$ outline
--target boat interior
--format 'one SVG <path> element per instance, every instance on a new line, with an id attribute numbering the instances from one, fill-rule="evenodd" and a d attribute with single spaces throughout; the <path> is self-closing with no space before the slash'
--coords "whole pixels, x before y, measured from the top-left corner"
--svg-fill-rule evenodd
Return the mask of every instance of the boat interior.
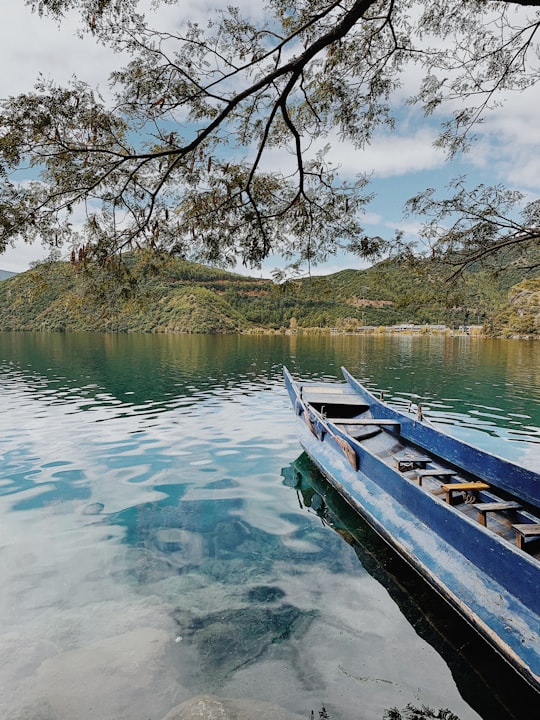
<path id="1" fill-rule="evenodd" d="M 358 442 L 370 452 L 402 474 L 405 479 L 420 486 L 427 492 L 440 496 L 447 503 L 528 554 L 540 561 L 540 510 L 530 506 L 457 467 L 401 438 L 399 434 L 399 422 L 374 418 L 368 405 L 360 403 L 358 394 L 347 385 L 340 386 L 316 383 L 302 385 L 302 398 L 323 420 L 332 422 L 344 433 Z"/>

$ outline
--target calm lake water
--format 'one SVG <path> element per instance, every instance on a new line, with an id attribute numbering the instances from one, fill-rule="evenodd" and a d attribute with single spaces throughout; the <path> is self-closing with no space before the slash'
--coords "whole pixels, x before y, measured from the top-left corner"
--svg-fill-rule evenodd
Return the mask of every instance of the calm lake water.
<path id="1" fill-rule="evenodd" d="M 161 336 L 73 335 L 0 333 L 0 717 L 15 720 L 161 720 L 174 708 L 204 693 L 234 700 L 246 718 L 307 719 L 325 709 L 332 720 L 382 720 L 386 710 L 412 705 L 451 709 L 461 720 L 533 717 L 539 697 L 528 692 L 472 632 L 331 493 L 322 501 L 321 479 L 301 452 L 281 377 L 284 363 L 299 377 L 339 378 L 341 364 L 398 406 L 420 398 L 427 415 L 461 437 L 538 470 L 540 455 L 540 343 L 465 338 Z"/>

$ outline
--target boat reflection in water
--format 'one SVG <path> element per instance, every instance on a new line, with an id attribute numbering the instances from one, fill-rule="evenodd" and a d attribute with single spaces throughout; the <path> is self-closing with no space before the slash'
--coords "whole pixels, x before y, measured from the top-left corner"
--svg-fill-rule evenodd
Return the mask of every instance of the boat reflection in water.
<path id="1" fill-rule="evenodd" d="M 366 571 L 383 586 L 420 637 L 431 645 L 447 663 L 463 699 L 486 720 L 529 720 L 536 716 L 534 708 L 539 708 L 540 697 L 469 625 L 449 604 L 373 530 L 369 524 L 350 507 L 325 479 L 306 454 L 302 453 L 293 464 L 282 469 L 283 483 L 296 491 L 300 505 L 319 516 L 324 524 L 339 534 L 353 549 Z"/>

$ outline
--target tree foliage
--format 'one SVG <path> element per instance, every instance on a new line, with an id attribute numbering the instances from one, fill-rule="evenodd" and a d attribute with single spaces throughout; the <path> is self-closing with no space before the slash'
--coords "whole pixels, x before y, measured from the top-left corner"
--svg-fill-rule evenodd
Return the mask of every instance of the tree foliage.
<path id="1" fill-rule="evenodd" d="M 462 178 L 458 178 L 446 189 L 448 194 L 442 198 L 437 196 L 435 189 L 431 188 L 407 202 L 409 213 L 422 215 L 428 219 L 420 233 L 431 251 L 431 255 L 452 268 L 450 278 L 460 274 L 466 269 L 479 264 L 492 268 L 495 273 L 512 266 L 535 274 L 540 266 L 539 242 L 540 236 L 540 200 L 524 203 L 525 195 L 521 192 L 509 190 L 499 185 L 488 187 L 482 185 L 468 190 Z"/>
<path id="2" fill-rule="evenodd" d="M 393 104 L 406 68 L 421 64 L 423 81 L 411 101 L 432 114 L 446 102 L 454 115 L 442 125 L 439 141 L 452 154 L 465 147 L 474 127 L 502 91 L 527 87 L 538 81 L 538 11 L 525 7 L 533 2 L 435 1 L 425 4 L 402 0 L 268 0 L 248 17 L 232 6 L 216 11 L 205 26 L 184 17 L 177 0 L 153 0 L 152 6 L 178 5 L 178 16 L 173 28 L 152 28 L 153 12 L 143 15 L 143 0 L 26 0 L 33 9 L 59 18 L 70 12 L 80 13 L 81 29 L 128 60 L 112 72 L 105 96 L 75 78 L 66 88 L 40 77 L 33 92 L 3 100 L 0 115 L 0 251 L 16 239 L 40 240 L 57 247 L 67 243 L 86 247 L 88 256 L 104 262 L 124 250 L 143 245 L 209 263 L 257 265 L 271 253 L 282 254 L 293 262 L 319 262 L 342 246 L 369 258 L 388 248 L 383 239 L 366 237 L 361 228 L 362 212 L 370 197 L 362 167 L 353 183 L 341 180 L 331 160 L 329 136 L 333 133 L 362 149 L 381 126 L 394 126 Z M 477 212 L 478 221 L 464 232 L 458 222 L 449 234 L 432 222 L 429 227 L 438 248 L 450 248 L 458 260 L 474 234 L 473 258 L 498 249 L 500 234 L 509 229 L 496 213 Z M 536 241 L 537 206 L 532 204 L 523 222 L 513 221 L 510 232 Z M 432 195 L 413 201 L 412 209 L 435 212 Z M 457 194 L 439 213 L 459 212 L 466 200 Z M 21 168 L 31 169 L 33 180 L 21 183 Z M 494 189 L 474 202 L 497 201 Z"/>

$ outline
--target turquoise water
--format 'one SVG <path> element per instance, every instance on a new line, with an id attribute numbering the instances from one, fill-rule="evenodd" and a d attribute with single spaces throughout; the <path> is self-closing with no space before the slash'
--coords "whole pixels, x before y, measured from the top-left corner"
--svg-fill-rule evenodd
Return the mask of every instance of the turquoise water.
<path id="1" fill-rule="evenodd" d="M 294 436 L 294 420 L 282 382 L 282 365 L 301 377 L 339 378 L 341 365 L 398 405 L 421 399 L 426 414 L 454 434 L 537 469 L 540 456 L 540 344 L 451 338 L 326 337 L 228 337 L 0 334 L 0 644 L 0 717 L 39 720 L 161 720 L 170 710 L 205 693 L 232 700 L 254 717 L 307 718 L 324 706 L 332 719 L 381 719 L 387 709 L 411 704 L 450 708 L 460 719 L 510 717 L 490 700 L 494 690 L 471 678 L 471 663 L 493 663 L 483 645 L 473 661 L 454 645 L 477 645 L 432 597 L 427 609 L 417 604 L 427 591 L 354 520 L 335 533 L 311 483 L 318 483 Z M 434 615 L 444 616 L 443 627 L 432 628 Z"/>

